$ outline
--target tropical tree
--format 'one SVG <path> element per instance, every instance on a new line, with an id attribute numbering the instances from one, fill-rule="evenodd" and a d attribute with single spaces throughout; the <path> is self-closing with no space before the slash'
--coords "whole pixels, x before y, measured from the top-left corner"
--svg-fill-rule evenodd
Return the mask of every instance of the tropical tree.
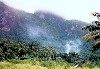
<path id="1" fill-rule="evenodd" d="M 92 13 L 92 15 L 97 17 L 98 20 L 97 21 L 93 21 L 92 24 L 91 24 L 87 26 L 82 27 L 82 30 L 87 30 L 89 32 L 87 34 L 82 37 L 82 39 L 86 39 L 84 40 L 93 42 L 92 51 L 93 52 L 98 50 L 99 48 L 100 50 L 100 21 L 99 16 L 100 18 L 100 13 L 94 12 L 96 13 Z"/>

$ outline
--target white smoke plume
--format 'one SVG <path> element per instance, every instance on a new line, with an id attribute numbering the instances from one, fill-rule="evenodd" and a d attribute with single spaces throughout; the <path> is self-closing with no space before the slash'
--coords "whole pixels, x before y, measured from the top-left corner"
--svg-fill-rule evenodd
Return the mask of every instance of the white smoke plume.
<path id="1" fill-rule="evenodd" d="M 66 46 L 66 53 L 73 52 L 79 53 L 80 51 L 80 47 L 82 43 L 81 40 L 77 39 L 72 39 L 74 40 L 67 40 L 66 43 L 65 48 Z"/>
<path id="2" fill-rule="evenodd" d="M 36 38 L 42 36 L 47 36 L 47 34 L 45 30 L 39 27 L 35 26 L 31 26 L 27 25 L 27 32 L 29 37 L 32 38 Z"/>

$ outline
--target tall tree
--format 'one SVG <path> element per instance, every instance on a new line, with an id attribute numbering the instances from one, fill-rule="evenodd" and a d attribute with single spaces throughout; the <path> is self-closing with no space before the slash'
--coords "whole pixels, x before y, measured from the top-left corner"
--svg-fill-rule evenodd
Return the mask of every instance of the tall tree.
<path id="1" fill-rule="evenodd" d="M 100 13 L 95 12 L 93 13 L 92 14 L 92 15 L 97 17 L 98 20 L 97 21 L 93 21 L 92 24 L 91 24 L 87 26 L 82 27 L 82 30 L 87 30 L 89 32 L 87 34 L 82 37 L 82 39 L 86 39 L 84 40 L 93 42 L 92 51 L 93 52 L 98 50 L 99 48 L 100 50 Z"/>

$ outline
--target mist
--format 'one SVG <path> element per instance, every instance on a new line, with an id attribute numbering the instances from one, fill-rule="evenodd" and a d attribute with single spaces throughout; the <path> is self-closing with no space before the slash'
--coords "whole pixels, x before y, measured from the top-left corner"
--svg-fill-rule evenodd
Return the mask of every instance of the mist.
<path id="1" fill-rule="evenodd" d="M 33 26 L 27 25 L 27 32 L 30 39 L 35 40 L 36 40 L 42 43 L 44 47 L 45 46 L 54 47 L 56 50 L 60 52 L 62 51 L 67 53 L 72 52 L 80 53 L 82 43 L 80 39 L 76 38 L 78 39 L 74 39 L 62 40 L 60 42 L 59 38 L 54 37 L 54 36 L 49 34 L 46 30 L 38 26 Z M 56 49 L 56 48 L 57 48 L 58 49 Z"/>
<path id="2" fill-rule="evenodd" d="M 36 38 L 45 36 L 46 38 L 47 34 L 46 31 L 38 26 L 34 26 L 26 25 L 27 29 L 27 31 L 29 38 L 33 39 Z"/>
<path id="3" fill-rule="evenodd" d="M 66 46 L 65 44 L 66 49 L 66 53 L 73 52 L 79 53 L 80 52 L 80 48 L 82 44 L 83 43 L 79 40 L 81 39 L 75 39 L 71 40 L 66 40 Z"/>

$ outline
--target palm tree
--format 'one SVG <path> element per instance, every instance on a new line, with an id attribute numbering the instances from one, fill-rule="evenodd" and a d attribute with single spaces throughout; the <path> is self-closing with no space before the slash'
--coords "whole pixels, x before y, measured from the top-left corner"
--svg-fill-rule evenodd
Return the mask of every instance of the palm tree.
<path id="1" fill-rule="evenodd" d="M 96 12 L 91 15 L 96 16 L 98 20 L 97 21 L 93 21 L 92 24 L 91 24 L 87 26 L 82 27 L 82 30 L 87 30 L 89 32 L 87 34 L 82 37 L 82 39 L 85 39 L 87 41 L 92 41 L 93 42 L 92 51 L 93 52 L 98 50 L 99 48 L 100 50 L 100 20 L 99 16 L 100 18 L 100 13 L 96 13 Z"/>

